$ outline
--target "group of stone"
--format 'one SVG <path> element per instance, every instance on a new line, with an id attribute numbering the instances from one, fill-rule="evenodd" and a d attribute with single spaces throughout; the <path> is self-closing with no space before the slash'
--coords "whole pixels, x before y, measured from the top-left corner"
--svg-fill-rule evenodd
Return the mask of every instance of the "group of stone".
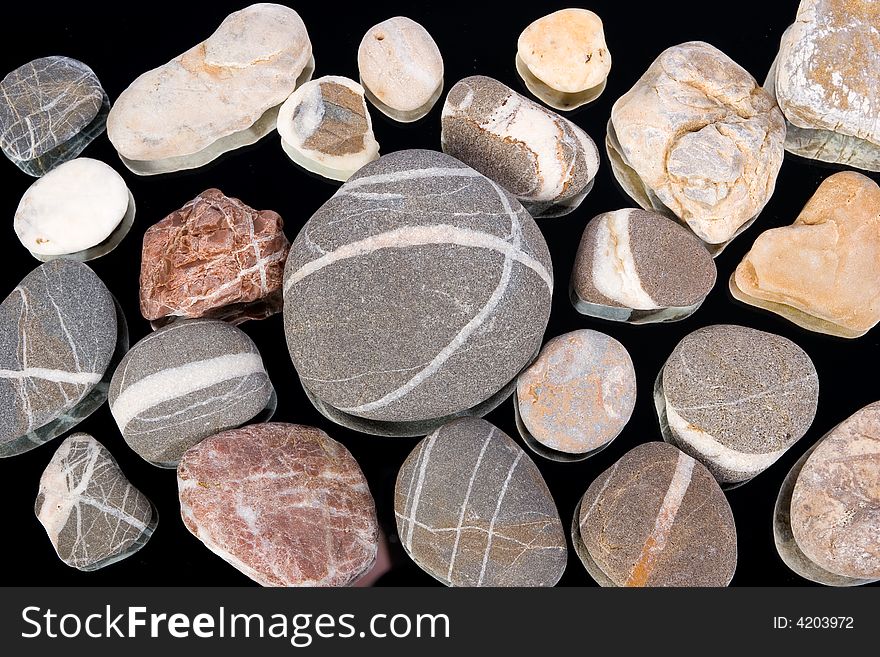
<path id="1" fill-rule="evenodd" d="M 555 280 L 549 251 L 536 221 L 574 211 L 589 192 L 601 161 L 593 140 L 574 123 L 491 78 L 473 75 L 451 86 L 441 111 L 442 151 L 406 150 L 379 157 L 367 101 L 395 121 L 419 121 L 442 95 L 443 59 L 429 32 L 409 18 L 395 17 L 370 28 L 358 47 L 359 82 L 333 75 L 310 80 L 316 64 L 306 28 L 295 10 L 261 3 L 228 16 L 210 38 L 134 81 L 112 106 L 90 68 L 63 57 L 39 59 L 12 72 L 1 83 L 2 150 L 25 172 L 40 177 L 23 196 L 15 218 L 15 232 L 41 264 L 0 305 L 4 396 L 0 456 L 19 454 L 71 429 L 109 398 L 110 410 L 128 446 L 155 466 L 177 468 L 181 511 L 186 526 L 213 551 L 262 585 L 344 585 L 370 573 L 381 546 L 372 497 L 359 467 L 346 449 L 316 428 L 271 422 L 276 397 L 258 349 L 235 324 L 283 311 L 287 346 L 305 392 L 318 411 L 337 424 L 378 436 L 425 436 L 400 469 L 394 503 L 401 544 L 420 567 L 447 585 L 553 585 L 567 559 L 565 531 L 549 490 L 529 455 L 482 416 L 513 394 L 517 427 L 525 444 L 543 458 L 581 460 L 603 449 L 625 428 L 636 403 L 636 375 L 625 346 L 604 333 L 581 329 L 543 343 Z M 764 88 L 721 51 L 696 41 L 666 49 L 613 108 L 605 141 L 613 174 L 639 207 L 598 214 L 585 228 L 570 281 L 571 302 L 585 315 L 636 324 L 683 319 L 697 310 L 717 282 L 713 257 L 757 218 L 773 192 L 784 151 L 878 171 L 878 98 L 870 71 L 880 71 L 876 18 L 866 1 L 803 0 Z M 739 326 L 717 325 L 694 331 L 679 343 L 655 379 L 654 398 L 664 443 L 647 443 L 630 451 L 589 486 L 572 520 L 571 541 L 591 577 L 606 586 L 727 585 L 736 569 L 736 528 L 722 488 L 740 485 L 768 468 L 808 431 L 816 413 L 819 379 L 808 355 L 786 338 Z M 866 176 L 846 171 L 827 177 L 792 226 L 762 233 L 729 280 L 732 295 L 813 330 L 854 339 L 880 322 L 880 188 Z M 110 292 L 83 261 L 112 251 L 134 222 L 135 202 L 119 174 L 102 162 L 76 157 L 107 123 L 109 138 L 128 169 L 144 176 L 197 167 L 278 129 L 284 151 L 301 167 L 344 183 L 288 244 L 280 217 L 210 188 L 145 232 L 140 273 L 140 311 L 156 330 L 129 350 L 125 320 Z M 863 545 L 875 541 L 880 417 L 875 403 L 839 425 L 793 468 L 780 493 L 774 526 L 780 556 L 796 573 L 828 585 L 880 580 L 880 559 Z M 157 525 L 156 509 L 123 476 L 109 452 L 91 436 L 77 433 L 63 442 L 43 475 L 36 510 L 62 560 L 85 571 L 112 563 L 142 547 Z M 520 34 L 515 65 L 530 93 L 557 110 L 588 104 L 602 92 L 612 63 L 598 15 L 569 8 L 536 20 Z M 851 42 L 866 50 L 860 64 L 826 55 Z"/>

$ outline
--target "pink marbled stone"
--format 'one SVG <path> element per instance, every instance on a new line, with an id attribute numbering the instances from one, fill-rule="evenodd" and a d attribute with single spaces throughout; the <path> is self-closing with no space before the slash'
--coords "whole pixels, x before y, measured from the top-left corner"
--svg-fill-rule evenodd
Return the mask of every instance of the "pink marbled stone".
<path id="1" fill-rule="evenodd" d="M 182 517 L 187 528 L 214 552 L 263 586 L 349 586 L 370 571 L 377 557 L 379 536 L 374 503 L 362 471 L 347 449 L 319 429 L 302 425 L 267 423 L 228 431 L 209 437 L 186 452 L 178 467 L 178 486 Z"/>

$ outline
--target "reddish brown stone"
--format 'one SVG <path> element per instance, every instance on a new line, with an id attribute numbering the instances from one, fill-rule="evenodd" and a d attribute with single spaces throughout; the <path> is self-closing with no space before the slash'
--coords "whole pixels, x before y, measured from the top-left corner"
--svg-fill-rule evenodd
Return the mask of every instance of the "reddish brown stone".
<path id="1" fill-rule="evenodd" d="M 374 503 L 363 473 L 347 449 L 317 428 L 283 423 L 272 423 L 249 426 L 211 436 L 186 452 L 178 468 L 178 485 L 182 518 L 187 528 L 213 551 L 248 576 L 264 586 L 346 586 L 368 574 L 376 561 L 379 537 Z"/>
<path id="2" fill-rule="evenodd" d="M 140 306 L 143 317 L 160 325 L 174 317 L 212 317 L 237 323 L 267 317 L 280 310 L 282 279 L 289 243 L 283 232 L 283 221 L 277 213 L 269 210 L 258 211 L 216 189 L 209 189 L 147 230 L 144 236 L 140 280 Z"/>

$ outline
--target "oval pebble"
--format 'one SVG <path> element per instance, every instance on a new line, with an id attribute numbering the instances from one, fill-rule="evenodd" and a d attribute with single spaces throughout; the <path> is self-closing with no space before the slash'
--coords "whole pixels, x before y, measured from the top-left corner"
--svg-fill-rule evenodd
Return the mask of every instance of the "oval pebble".
<path id="1" fill-rule="evenodd" d="M 274 412 L 276 401 L 275 392 L 256 346 L 243 331 L 224 322 L 213 320 L 181 320 L 161 328 L 135 344 L 122 360 L 113 375 L 109 392 L 110 409 L 119 429 L 129 446 L 147 461 L 160 467 L 174 468 L 185 451 L 207 436 L 236 427 L 256 418 L 267 421 Z"/>
<path id="2" fill-rule="evenodd" d="M 445 425 L 424 439 L 405 461 L 397 477 L 394 506 L 400 540 L 406 551 L 419 567 L 448 586 L 554 586 L 561 576 L 567 562 L 567 548 L 563 529 L 553 498 L 537 467 L 514 441 L 490 423 L 478 418 L 463 418 Z"/>
<path id="3" fill-rule="evenodd" d="M 549 317 L 553 279 L 548 247 L 533 219 L 509 193 L 474 170 L 445 154 L 423 150 L 407 150 L 386 155 L 362 168 L 309 219 L 293 243 L 286 265 L 284 288 L 284 322 L 289 352 L 304 387 L 316 407 L 333 421 L 369 433 L 389 435 L 424 435 L 458 414 L 484 414 L 510 394 L 514 378 L 536 355 Z"/>
<path id="4" fill-rule="evenodd" d="M 319 429 L 301 425 L 269 423 L 253 425 L 211 436 L 186 452 L 177 470 L 181 515 L 187 528 L 212 551 L 262 586 L 347 586 L 369 573 L 377 558 L 379 535 L 374 502 L 362 471 L 347 449 Z"/>
<path id="5" fill-rule="evenodd" d="M 655 386 L 655 403 L 664 437 L 669 442 L 702 461 L 724 486 L 743 483 L 767 469 L 806 433 L 815 417 L 819 393 L 818 375 L 810 357 L 797 345 L 784 337 L 746 327 L 731 325 L 713 325 L 697 330 L 683 338 L 673 351 L 660 373 Z"/>
<path id="6" fill-rule="evenodd" d="M 733 576 L 737 561 L 737 538 L 733 515 L 726 498 L 713 477 L 703 465 L 671 445 L 659 441 L 640 445 L 629 451 L 590 485 L 580 502 L 574 516 L 572 536 L 576 550 L 588 572 L 601 586 L 622 587 L 659 587 L 728 586 Z"/>
<path id="7" fill-rule="evenodd" d="M 520 432 L 527 445 L 541 455 L 557 460 L 567 460 L 565 456 L 585 458 L 606 446 L 617 437 L 631 417 L 636 402 L 636 376 L 632 361 L 624 346 L 608 335 L 592 330 L 580 330 L 561 335 L 551 340 L 544 346 L 535 362 L 520 374 L 517 381 L 516 408 Z"/>

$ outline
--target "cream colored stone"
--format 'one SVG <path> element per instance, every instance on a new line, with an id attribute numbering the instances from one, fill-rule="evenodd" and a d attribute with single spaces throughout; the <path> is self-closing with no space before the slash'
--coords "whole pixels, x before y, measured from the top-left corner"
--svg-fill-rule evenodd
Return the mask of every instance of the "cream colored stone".
<path id="1" fill-rule="evenodd" d="M 361 81 L 366 91 L 367 98 L 383 113 L 395 120 L 402 122 L 412 122 L 426 115 L 442 94 L 444 66 L 441 53 L 432 37 L 422 25 L 406 17 L 398 16 L 386 20 L 370 28 L 364 36 L 358 48 L 358 68 Z"/>
<path id="2" fill-rule="evenodd" d="M 752 248 L 739 265 L 730 280 L 730 290 L 736 298 L 746 303 L 772 311 L 809 330 L 849 338 L 860 337 L 880 321 L 880 187 L 866 176 L 853 172 L 841 172 L 828 177 L 820 186 L 792 225 L 766 231 L 757 238 Z"/>
<path id="3" fill-rule="evenodd" d="M 765 84 L 774 94 L 790 126 L 785 149 L 801 156 L 880 172 L 880 4 L 874 0 L 801 0 L 794 24 L 784 33 L 777 58 Z"/>
<path id="4" fill-rule="evenodd" d="M 228 151 L 254 142 L 275 128 L 277 109 L 301 82 L 310 78 L 314 65 L 310 40 L 302 20 L 294 10 L 275 4 L 256 4 L 229 15 L 209 38 L 168 63 L 141 75 L 119 96 L 107 119 L 108 136 L 125 164 L 135 173 L 146 175 L 199 167 Z"/>
<path id="5" fill-rule="evenodd" d="M 555 109 L 570 110 L 594 100 L 603 92 L 611 66 L 611 56 L 605 41 L 602 21 L 598 15 L 586 9 L 569 8 L 554 12 L 534 21 L 519 35 L 516 62 L 517 70 L 530 91 L 541 100 Z"/>
<path id="6" fill-rule="evenodd" d="M 613 106 L 606 143 L 613 171 L 621 186 L 644 208 L 680 218 L 716 255 L 757 217 L 772 194 L 782 161 L 785 129 L 784 118 L 770 96 L 757 84 L 752 76 L 719 50 L 704 42 L 690 42 L 669 48 L 658 57 L 630 91 L 623 95 Z"/>

